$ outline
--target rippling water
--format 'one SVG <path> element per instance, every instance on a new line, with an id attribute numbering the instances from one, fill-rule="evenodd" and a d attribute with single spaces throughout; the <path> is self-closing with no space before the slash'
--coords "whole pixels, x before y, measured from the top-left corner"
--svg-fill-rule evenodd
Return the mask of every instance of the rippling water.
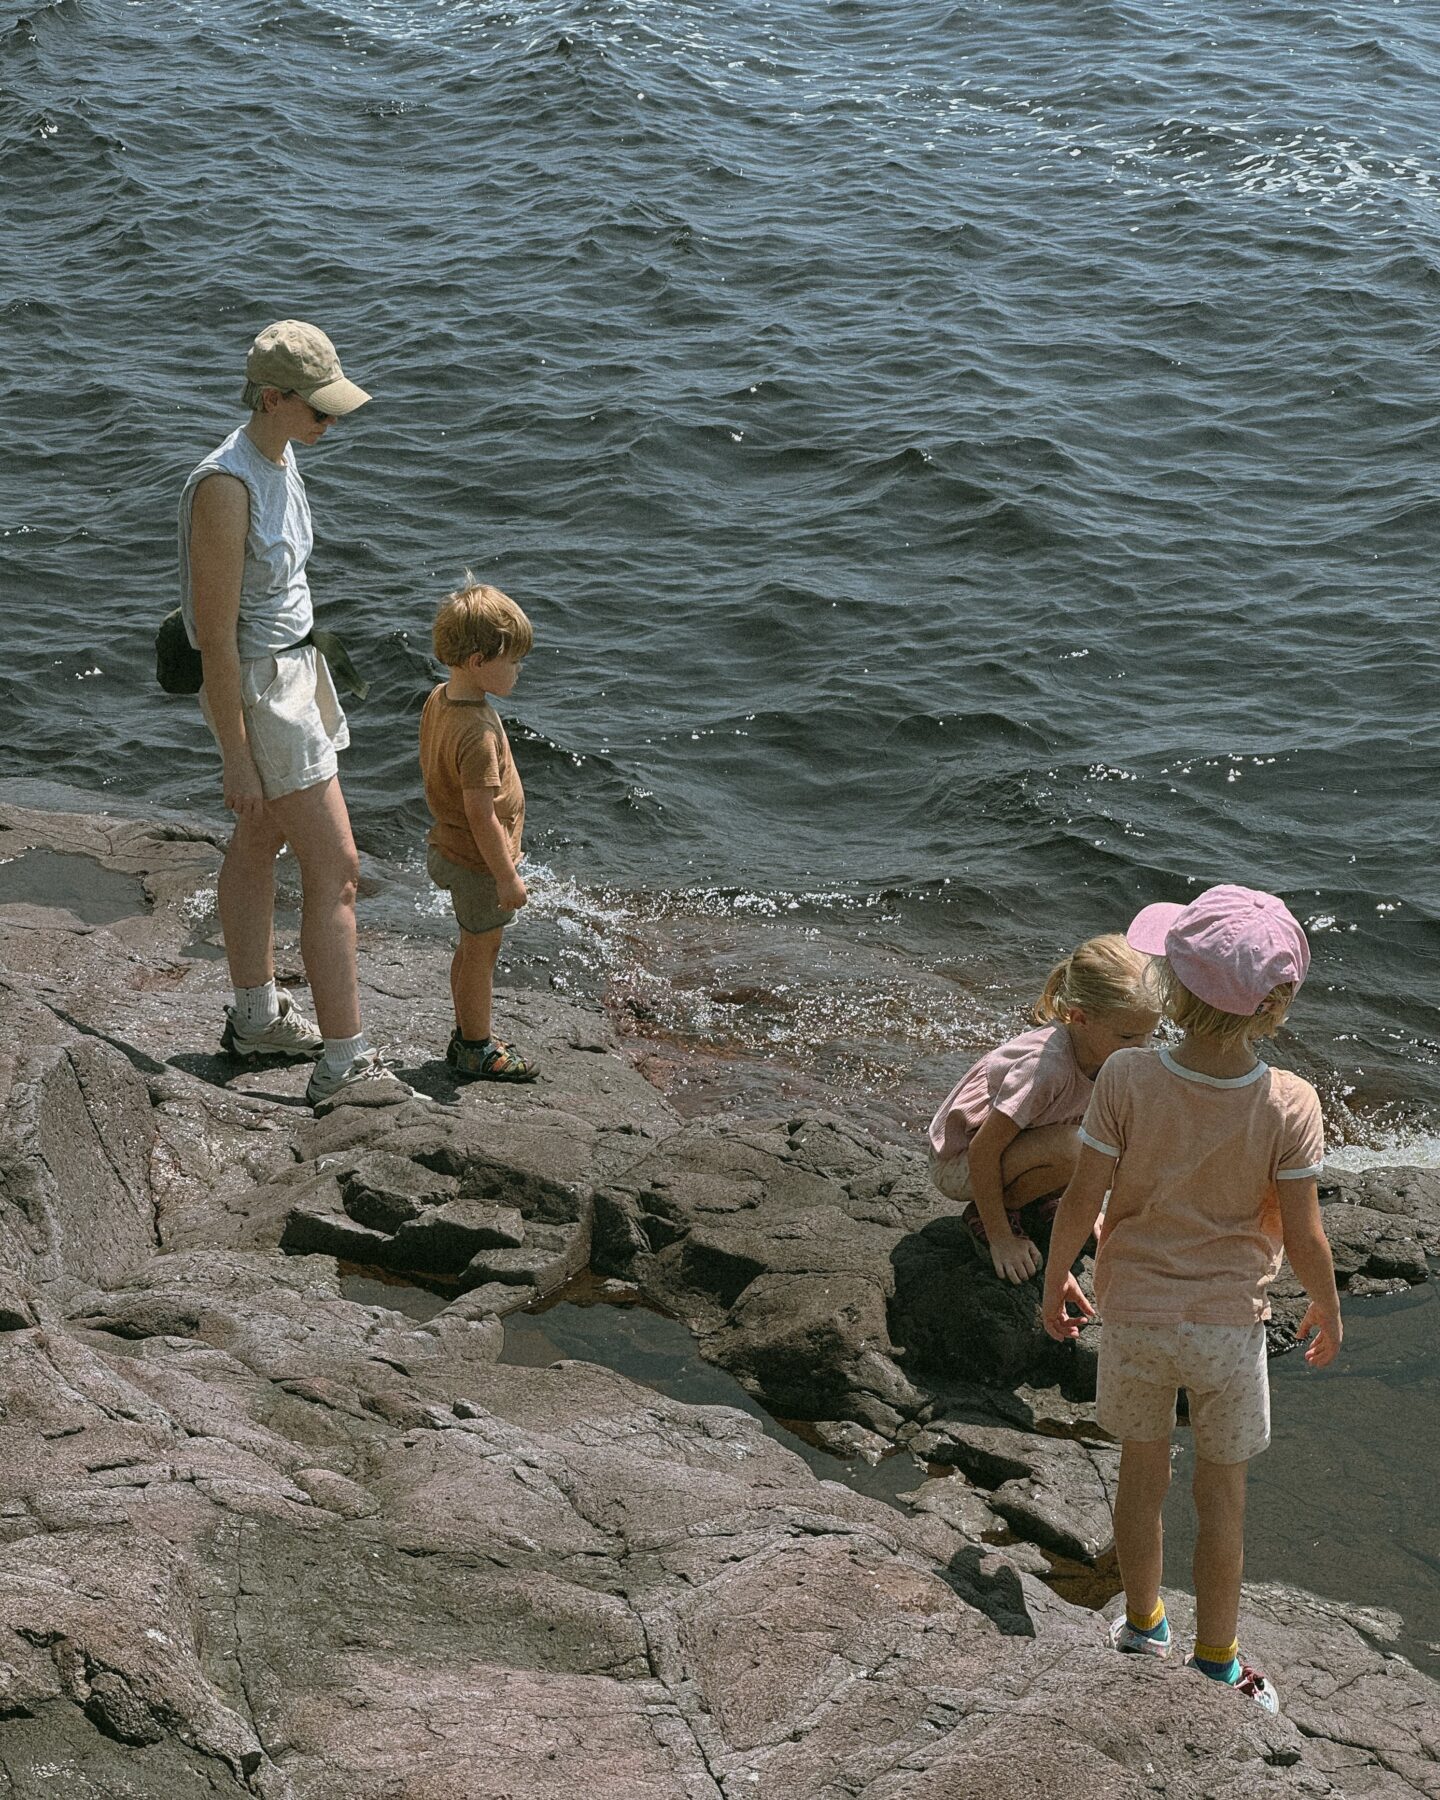
<path id="1" fill-rule="evenodd" d="M 1439 24 L 1419 7 L 1169 1 L 558 0 L 497 6 L 477 0 L 133 0 L 0 4 L 0 294 L 7 344 L 0 384 L 0 575 L 7 601 L 0 772 L 215 813 L 216 759 L 193 707 L 152 688 L 150 633 L 172 601 L 174 503 L 185 471 L 234 424 L 243 348 L 272 317 L 316 318 L 377 400 L 304 459 L 316 521 L 315 593 L 375 678 L 344 772 L 359 837 L 388 884 L 378 912 L 429 930 L 414 742 L 433 606 L 467 564 L 523 601 L 540 639 L 509 710 L 530 802 L 539 922 L 513 934 L 514 954 L 563 981 L 590 981 L 679 1053 L 708 1048 L 719 1085 L 811 1087 L 913 1119 L 987 1036 L 1010 1029 L 1056 954 L 1147 902 L 1228 878 L 1281 889 L 1311 929 L 1316 963 L 1286 1050 L 1325 1084 L 1334 1125 L 1357 1142 L 1435 1154 L 1440 884 L 1436 871 L 1435 308 L 1440 291 Z"/>

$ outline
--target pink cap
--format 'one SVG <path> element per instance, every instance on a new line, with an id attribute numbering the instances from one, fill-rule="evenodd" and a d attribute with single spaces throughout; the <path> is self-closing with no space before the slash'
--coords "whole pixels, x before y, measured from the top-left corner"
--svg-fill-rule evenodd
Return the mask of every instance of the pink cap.
<path id="1" fill-rule="evenodd" d="M 1186 906 L 1161 902 L 1144 908 L 1125 933 L 1130 946 L 1145 953 L 1165 956 L 1179 981 L 1201 1000 L 1219 1010 L 1238 1015 L 1253 1015 L 1276 985 L 1290 981 L 1298 988 L 1306 976 L 1310 961 L 1307 940 L 1297 920 L 1276 896 L 1234 885 L 1219 885 L 1206 890 Z"/>

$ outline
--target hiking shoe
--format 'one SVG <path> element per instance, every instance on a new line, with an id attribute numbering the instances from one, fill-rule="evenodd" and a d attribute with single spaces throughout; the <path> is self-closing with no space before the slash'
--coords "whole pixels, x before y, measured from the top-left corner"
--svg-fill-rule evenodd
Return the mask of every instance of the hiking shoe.
<path id="1" fill-rule="evenodd" d="M 279 1010 L 276 1018 L 263 1027 L 253 1031 L 241 1023 L 233 1006 L 225 1006 L 226 1023 L 221 1036 L 221 1050 L 235 1058 L 289 1057 L 296 1058 L 314 1058 L 322 1052 L 323 1038 L 317 1027 L 296 1009 L 289 994 L 282 991 L 279 996 Z"/>
<path id="2" fill-rule="evenodd" d="M 1121 1653 L 1145 1655 L 1152 1657 L 1163 1658 L 1169 1655 L 1171 1644 L 1167 1623 L 1167 1635 L 1162 1639 L 1155 1638 L 1137 1630 L 1131 1624 L 1123 1611 L 1109 1626 L 1109 1637 L 1112 1647 Z"/>
<path id="3" fill-rule="evenodd" d="M 446 1054 L 446 1063 L 459 1078 L 526 1084 L 535 1080 L 537 1075 L 536 1067 L 519 1054 L 512 1045 L 492 1037 L 482 1046 L 464 1041 L 457 1028 L 453 1033 Z"/>
<path id="4" fill-rule="evenodd" d="M 1271 1716 L 1279 1715 L 1280 1705 L 1277 1689 L 1268 1676 L 1242 1661 L 1238 1680 L 1228 1685 L 1257 1704 Z M 1195 1660 L 1191 1656 L 1187 1661 L 1187 1666 L 1193 1666 Z"/>
<path id="5" fill-rule="evenodd" d="M 323 1117 L 339 1105 L 386 1106 L 396 1104 L 415 1097 L 413 1089 L 396 1075 L 377 1050 L 372 1048 L 361 1054 L 337 1074 L 330 1072 L 322 1061 L 313 1072 L 307 1085 L 305 1099 L 313 1107 L 317 1117 Z"/>

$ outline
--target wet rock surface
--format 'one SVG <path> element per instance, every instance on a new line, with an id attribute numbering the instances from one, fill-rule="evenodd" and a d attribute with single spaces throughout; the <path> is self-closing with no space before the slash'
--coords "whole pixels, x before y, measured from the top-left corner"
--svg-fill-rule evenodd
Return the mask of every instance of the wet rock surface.
<path id="1" fill-rule="evenodd" d="M 970 1255 L 918 1158 L 826 1119 L 681 1124 L 593 1014 L 542 994 L 504 995 L 506 1014 L 544 1056 L 546 1080 L 527 1092 L 452 1086 L 439 1056 L 449 1031 L 444 946 L 365 940 L 366 1022 L 424 1092 L 399 1108 L 309 1117 L 302 1066 L 239 1073 L 211 1051 L 225 994 L 223 965 L 188 950 L 219 855 L 203 831 L 0 808 L 0 851 L 82 855 L 135 883 L 144 908 L 102 923 L 29 896 L 0 912 L 0 1796 L 24 1800 L 175 1800 L 229 1794 L 280 1800 L 495 1800 L 588 1792 L 602 1800 L 950 1799 L 968 1795 L 1440 1795 L 1438 1689 L 1393 1653 L 1394 1621 L 1281 1588 L 1249 1589 L 1244 1632 L 1287 1696 L 1280 1720 L 1184 1670 L 1113 1657 L 1098 1619 L 1036 1578 L 1048 1561 L 1104 1559 L 1116 1452 L 1093 1431 L 1082 1370 L 1026 1338 L 1027 1293 L 1002 1290 Z M 906 1513 L 824 1481 L 738 1411 L 684 1406 L 590 1364 L 503 1365 L 501 1316 L 586 1265 L 631 1280 L 694 1327 L 704 1351 L 781 1416 L 811 1420 L 836 1445 L 904 1442 L 931 1466 Z M 1355 1280 L 1417 1279 L 1440 1224 L 1434 1178 L 1373 1171 L 1328 1193 Z M 336 1258 L 425 1274 L 456 1297 L 425 1324 L 343 1298 Z M 975 1356 L 944 1328 L 948 1292 Z"/>

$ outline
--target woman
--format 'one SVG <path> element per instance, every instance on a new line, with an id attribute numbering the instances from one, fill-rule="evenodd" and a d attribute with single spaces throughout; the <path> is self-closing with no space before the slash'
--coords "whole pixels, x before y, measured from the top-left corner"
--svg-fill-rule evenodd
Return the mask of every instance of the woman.
<path id="1" fill-rule="evenodd" d="M 337 774 L 337 753 L 350 738 L 325 659 L 308 640 L 314 620 L 305 566 L 312 546 L 310 512 L 292 444 L 316 444 L 337 420 L 359 409 L 371 396 L 344 376 L 331 340 L 313 325 L 291 320 L 272 324 L 255 339 L 247 358 L 243 400 L 252 416 L 191 472 L 181 496 L 179 522 L 182 607 L 186 630 L 204 665 L 201 707 L 224 758 L 224 800 L 237 822 L 219 877 L 218 910 L 235 996 L 227 1013 L 221 1048 L 243 1057 L 319 1056 L 305 1096 L 320 1114 L 341 1102 L 390 1104 L 411 1094 L 368 1043 L 360 1019 L 355 923 L 358 859 Z M 273 935 L 276 855 L 287 842 L 297 858 L 303 884 L 301 951 L 318 1019 L 318 1030 L 275 985 Z"/>

